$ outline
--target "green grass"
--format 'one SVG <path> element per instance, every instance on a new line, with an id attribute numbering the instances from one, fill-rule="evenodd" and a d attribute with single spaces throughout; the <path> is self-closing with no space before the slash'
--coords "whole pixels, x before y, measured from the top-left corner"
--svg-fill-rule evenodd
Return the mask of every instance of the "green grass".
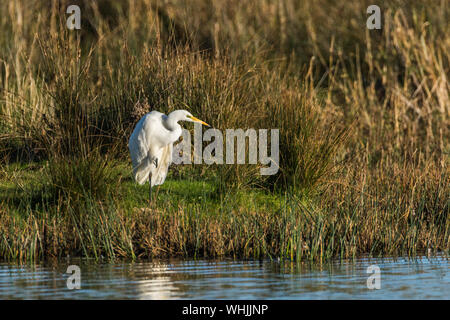
<path id="1" fill-rule="evenodd" d="M 261 189 L 248 188 L 243 190 L 231 189 L 223 193 L 219 192 L 215 176 L 204 176 L 197 179 L 194 174 L 174 177 L 169 169 L 169 175 L 163 185 L 154 187 L 152 193 L 153 205 L 159 208 L 164 208 L 166 204 L 173 203 L 183 207 L 200 207 L 206 211 L 212 213 L 217 212 L 224 208 L 235 209 L 245 207 L 249 210 L 255 210 L 262 209 L 266 210 L 279 208 L 280 196 Z M 0 202 L 8 207 L 9 212 L 19 212 L 22 206 L 31 206 L 39 210 L 46 210 L 40 205 L 51 197 L 50 191 L 46 187 L 49 183 L 45 178 L 46 162 L 31 164 L 12 164 L 5 167 L 2 173 L 3 177 L 0 181 Z M 129 163 L 117 163 L 111 170 L 119 185 L 119 189 L 114 190 L 103 198 L 111 198 L 120 203 L 120 206 L 127 210 L 149 206 L 149 189 L 148 184 L 142 185 L 135 183 L 130 174 L 131 170 Z"/>
<path id="2" fill-rule="evenodd" d="M 379 193 L 380 199 L 359 198 L 359 203 L 352 203 L 353 194 L 345 194 L 344 202 L 327 204 L 325 195 L 311 197 L 290 192 L 270 192 L 259 188 L 231 189 L 224 193 L 219 191 L 214 175 L 195 178 L 193 169 L 187 166 L 176 172 L 173 167 L 166 182 L 160 187 L 155 187 L 153 203 L 148 203 L 148 185 L 139 186 L 131 180 L 129 163 L 120 163 L 110 168 L 119 179 L 116 191 L 108 194 L 102 199 L 94 199 L 88 196 L 76 200 L 64 199 L 56 203 L 48 201 L 52 198 L 42 173 L 46 166 L 45 162 L 32 165 L 12 165 L 3 170 L 4 177 L 15 177 L 17 184 L 2 182 L 0 223 L 2 234 L 0 241 L 0 253 L 3 259 L 34 260 L 53 257 L 61 258 L 66 255 L 91 257 L 98 260 L 102 256 L 112 260 L 120 258 L 131 259 L 175 256 L 186 257 L 226 257 L 259 259 L 264 257 L 294 260 L 322 261 L 333 258 L 353 258 L 365 253 L 372 256 L 389 255 L 415 255 L 428 249 L 438 252 L 446 252 L 449 234 L 448 203 L 439 199 L 448 192 L 448 180 L 444 175 L 431 195 L 419 190 L 419 198 L 412 214 L 407 214 L 409 204 L 404 202 L 404 194 L 400 191 L 391 194 L 391 198 L 385 202 L 383 191 Z M 437 200 L 432 208 L 425 204 L 430 196 Z M 20 187 L 26 181 L 27 188 Z"/>

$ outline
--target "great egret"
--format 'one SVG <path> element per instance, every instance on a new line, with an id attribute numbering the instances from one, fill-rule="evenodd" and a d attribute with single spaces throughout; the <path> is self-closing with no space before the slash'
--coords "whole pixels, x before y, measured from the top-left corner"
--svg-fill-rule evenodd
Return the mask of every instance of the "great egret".
<path id="1" fill-rule="evenodd" d="M 193 116 L 187 110 L 176 110 L 167 115 L 157 111 L 152 111 L 139 120 L 129 140 L 128 145 L 132 161 L 133 169 L 133 176 L 136 182 L 141 185 L 149 180 L 149 188 L 150 203 L 152 188 L 155 185 L 161 185 L 165 180 L 172 157 L 173 143 L 178 140 L 182 133 L 182 129 L 178 122 L 179 121 L 197 122 L 207 126 L 210 126 L 203 121 Z"/>

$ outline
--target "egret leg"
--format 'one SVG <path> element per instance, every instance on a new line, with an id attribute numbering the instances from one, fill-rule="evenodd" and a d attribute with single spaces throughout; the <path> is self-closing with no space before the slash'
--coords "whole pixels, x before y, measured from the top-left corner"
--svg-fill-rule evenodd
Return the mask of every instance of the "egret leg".
<path id="1" fill-rule="evenodd" d="M 150 178 L 149 184 L 150 182 L 150 204 L 151 202 L 151 196 L 152 190 L 151 181 L 151 177 L 152 175 L 150 171 L 149 178 L 150 176 L 149 180 Z M 154 157 L 153 162 L 155 166 L 156 169 L 158 165 L 158 160 L 159 159 L 155 158 Z M 155 198 L 155 202 L 156 201 L 158 193 L 157 191 Z"/>
<path id="2" fill-rule="evenodd" d="M 150 171 L 149 176 L 149 201 L 150 205 L 152 201 L 152 186 L 151 182 L 152 174 Z"/>
<path id="3" fill-rule="evenodd" d="M 150 205 L 152 201 L 152 180 L 151 182 L 152 177 L 152 173 L 150 170 L 149 177 L 149 201 Z M 159 159 L 155 158 L 154 157 L 152 161 L 155 166 L 155 169 L 158 165 L 158 160 Z"/>

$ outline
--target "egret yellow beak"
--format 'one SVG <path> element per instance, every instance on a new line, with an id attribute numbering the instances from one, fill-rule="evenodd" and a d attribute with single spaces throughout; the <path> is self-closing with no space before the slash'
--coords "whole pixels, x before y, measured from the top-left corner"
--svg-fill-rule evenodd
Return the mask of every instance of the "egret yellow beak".
<path id="1" fill-rule="evenodd" d="M 193 121 L 198 122 L 209 127 L 210 125 L 199 119 L 193 116 L 189 116 L 189 119 L 190 117 Z"/>

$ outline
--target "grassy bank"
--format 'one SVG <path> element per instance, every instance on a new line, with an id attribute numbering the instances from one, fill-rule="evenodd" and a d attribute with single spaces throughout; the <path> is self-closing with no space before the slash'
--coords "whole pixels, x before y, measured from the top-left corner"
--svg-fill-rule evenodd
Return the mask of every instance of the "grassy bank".
<path id="1" fill-rule="evenodd" d="M 449 98 L 450 38 L 448 34 L 450 7 L 445 1 L 424 5 L 419 1 L 388 1 L 382 5 L 383 29 L 370 31 L 365 27 L 367 3 L 320 1 L 228 1 L 226 6 L 222 1 L 121 1 L 78 1 L 82 11 L 82 30 L 70 31 L 65 26 L 67 1 L 3 1 L 0 5 L 0 113 L 0 259 L 33 260 L 66 255 L 115 258 L 140 258 L 169 256 L 259 258 L 266 257 L 316 261 L 362 255 L 414 255 L 429 249 L 448 252 L 450 239 Z M 256 165 L 211 165 L 171 166 L 168 181 L 158 190 L 158 199 L 148 206 L 148 189 L 133 182 L 126 143 L 137 120 L 149 110 L 167 112 L 183 108 L 217 128 L 278 128 L 280 132 L 280 171 L 274 176 L 261 176 Z"/>
<path id="2" fill-rule="evenodd" d="M 378 255 L 415 255 L 429 248 L 434 252 L 445 251 L 448 240 L 448 218 L 445 212 L 447 204 L 439 200 L 449 185 L 437 176 L 436 184 L 424 189 L 415 189 L 417 207 L 411 206 L 402 190 L 403 184 L 384 186 L 387 190 L 365 190 L 369 196 L 362 196 L 360 190 L 334 197 L 340 199 L 340 203 L 325 203 L 331 198 L 312 200 L 289 192 L 272 194 L 257 189 L 235 190 L 225 193 L 217 191 L 218 187 L 212 177 L 205 177 L 201 180 L 179 177 L 168 180 L 157 192 L 157 200 L 147 206 L 148 186 L 137 186 L 129 177 L 128 165 L 117 165 L 117 175 L 122 177 L 120 186 L 101 201 L 95 201 L 88 195 L 74 203 L 67 203 L 68 199 L 58 199 L 58 203 L 51 203 L 51 193 L 46 194 L 42 179 L 42 170 L 39 166 L 16 168 L 8 174 L 14 176 L 17 184 L 5 183 L 1 184 L 3 204 L 9 207 L 9 211 L 3 211 L 0 222 L 2 235 L 0 250 L 2 256 L 9 259 L 32 260 L 54 257 L 77 256 L 116 258 L 193 257 L 278 258 L 321 261 L 335 257 L 350 258 L 363 254 Z M 435 198 L 434 207 L 428 207 L 427 198 Z"/>

